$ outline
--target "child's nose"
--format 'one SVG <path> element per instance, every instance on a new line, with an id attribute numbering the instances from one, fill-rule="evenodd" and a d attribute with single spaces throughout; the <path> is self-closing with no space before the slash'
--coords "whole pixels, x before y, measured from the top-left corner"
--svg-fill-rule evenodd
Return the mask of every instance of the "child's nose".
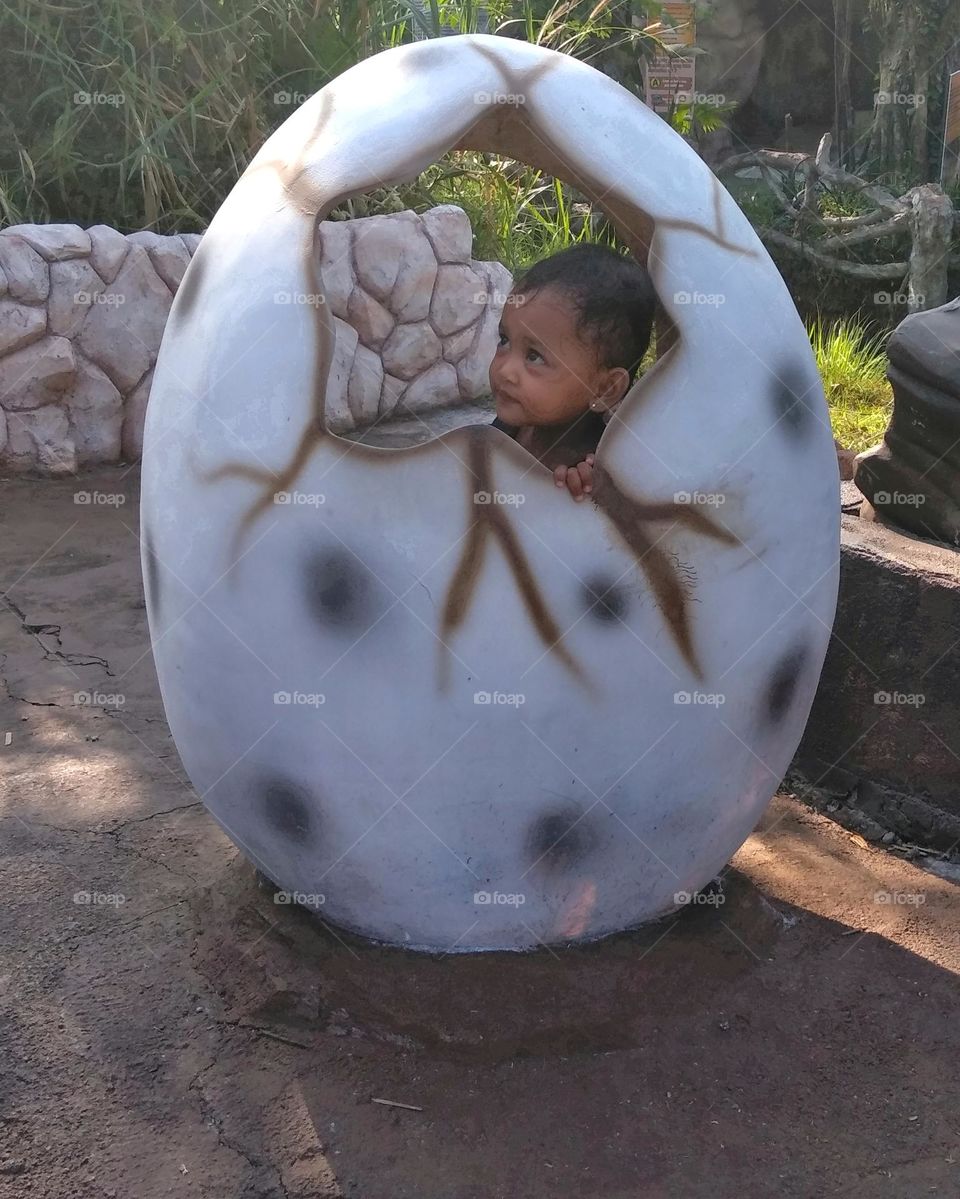
<path id="1" fill-rule="evenodd" d="M 519 376 L 518 363 L 516 356 L 511 350 L 500 356 L 498 365 L 500 376 L 505 383 L 509 383 L 516 382 Z"/>

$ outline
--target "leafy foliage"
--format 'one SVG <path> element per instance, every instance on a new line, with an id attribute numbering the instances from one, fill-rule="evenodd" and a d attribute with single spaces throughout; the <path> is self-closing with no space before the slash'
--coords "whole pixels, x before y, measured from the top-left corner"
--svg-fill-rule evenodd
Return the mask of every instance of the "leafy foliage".
<path id="1" fill-rule="evenodd" d="M 670 124 L 679 133 L 696 137 L 715 132 L 725 127 L 727 123 L 726 118 L 736 109 L 736 104 L 732 102 L 713 103 L 697 101 L 678 104 L 670 116 Z"/>

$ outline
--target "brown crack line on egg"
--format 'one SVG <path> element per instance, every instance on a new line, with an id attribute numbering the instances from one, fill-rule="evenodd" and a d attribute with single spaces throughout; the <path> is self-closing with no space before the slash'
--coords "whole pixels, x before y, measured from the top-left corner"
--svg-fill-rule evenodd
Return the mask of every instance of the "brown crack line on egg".
<path id="1" fill-rule="evenodd" d="M 650 502 L 627 495 L 600 462 L 594 465 L 593 497 L 596 507 L 608 518 L 643 570 L 680 652 L 692 673 L 701 682 L 704 676 L 693 642 L 688 589 L 681 580 L 681 571 L 648 529 L 648 525 L 669 521 L 686 525 L 694 532 L 730 546 L 741 545 L 740 540 L 732 532 L 691 505 L 673 502 Z"/>
<path id="2" fill-rule="evenodd" d="M 710 230 L 704 226 L 692 221 L 673 218 L 657 218 L 655 224 L 656 230 L 667 229 L 683 231 L 706 237 L 721 247 L 735 253 L 739 256 L 751 258 L 759 257 L 759 250 L 755 248 L 746 248 L 728 240 L 725 235 L 722 208 L 725 191 L 715 176 L 711 176 L 711 189 L 714 208 L 715 230 Z"/>
<path id="3" fill-rule="evenodd" d="M 489 534 L 498 539 L 512 571 L 527 612 L 543 644 L 558 657 L 578 681 L 592 691 L 592 686 L 582 667 L 562 643 L 563 633 L 552 615 L 517 536 L 504 511 L 497 504 L 476 502 L 478 493 L 494 494 L 491 464 L 491 446 L 481 427 L 471 431 L 468 442 L 467 502 L 470 525 L 462 554 L 448 586 L 440 626 L 438 685 L 444 691 L 449 684 L 449 647 L 446 641 L 465 620 L 479 580 Z"/>

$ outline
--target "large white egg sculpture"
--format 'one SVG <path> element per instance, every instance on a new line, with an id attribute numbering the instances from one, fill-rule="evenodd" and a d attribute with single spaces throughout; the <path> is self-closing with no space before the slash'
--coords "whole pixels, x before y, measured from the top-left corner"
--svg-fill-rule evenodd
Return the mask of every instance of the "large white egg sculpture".
<path id="1" fill-rule="evenodd" d="M 824 397 L 804 328 L 782 280 L 744 216 L 696 153 L 635 96 L 585 63 L 519 40 L 468 34 L 400 46 L 355 65 L 306 102 L 267 141 L 216 214 L 182 281 L 165 331 L 147 413 L 142 472 L 142 550 L 150 631 L 165 711 L 185 768 L 214 819 L 266 875 L 333 924 L 385 942 L 438 951 L 529 948 L 597 937 L 662 916 L 714 877 L 750 833 L 795 753 L 815 693 L 836 607 L 839 551 L 838 471 Z M 326 431 L 323 405 L 333 346 L 332 316 L 324 302 L 277 304 L 277 293 L 322 296 L 316 226 L 344 198 L 410 179 L 452 148 L 501 152 L 573 183 L 605 212 L 654 279 L 673 345 L 631 390 L 599 444 L 594 504 L 575 504 L 521 446 L 488 424 L 463 427 L 406 450 L 355 444 Z M 475 503 L 477 492 L 523 495 L 523 505 Z M 279 492 L 321 497 L 315 504 L 275 504 Z"/>

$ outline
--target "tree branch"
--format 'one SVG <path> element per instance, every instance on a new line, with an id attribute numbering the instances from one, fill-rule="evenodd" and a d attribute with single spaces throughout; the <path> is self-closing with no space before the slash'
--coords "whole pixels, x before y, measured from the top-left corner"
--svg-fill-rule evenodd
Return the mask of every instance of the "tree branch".
<path id="1" fill-rule="evenodd" d="M 818 247 L 825 250 L 840 249 L 856 244 L 897 233 L 905 228 L 909 230 L 908 214 L 906 212 L 897 214 L 881 223 L 873 223 L 860 228 L 856 228 L 849 232 L 828 237 L 817 243 Z"/>
<path id="2" fill-rule="evenodd" d="M 823 253 L 802 242 L 779 231 L 770 229 L 762 229 L 757 231 L 762 240 L 775 246 L 779 246 L 836 272 L 864 279 L 884 279 L 904 276 L 908 268 L 908 262 L 899 262 L 880 264 L 865 264 L 848 262 Z"/>

